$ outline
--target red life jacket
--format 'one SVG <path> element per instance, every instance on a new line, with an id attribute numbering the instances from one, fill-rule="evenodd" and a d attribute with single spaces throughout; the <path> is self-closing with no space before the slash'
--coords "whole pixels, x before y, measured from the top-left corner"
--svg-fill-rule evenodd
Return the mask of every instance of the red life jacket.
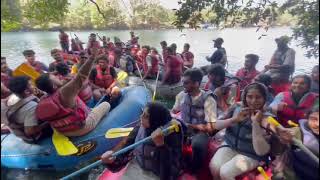
<path id="1" fill-rule="evenodd" d="M 93 94 L 92 89 L 90 85 L 88 80 L 87 79 L 84 83 L 82 88 L 81 89 L 81 90 L 78 95 L 80 98 L 81 99 L 85 102 L 87 103 L 92 97 Z"/>
<path id="2" fill-rule="evenodd" d="M 85 121 L 89 112 L 88 108 L 81 99 L 77 96 L 76 99 L 76 106 L 73 108 L 67 108 L 62 105 L 61 104 L 59 91 L 52 94 L 54 95 L 46 96 L 45 98 L 41 99 L 36 109 L 36 115 L 38 119 L 43 121 L 47 121 L 50 123 L 51 127 L 56 129 L 58 131 L 63 133 L 64 132 L 68 132 L 80 129 L 85 125 Z"/>
<path id="3" fill-rule="evenodd" d="M 88 49 L 95 48 L 100 48 L 101 47 L 99 41 L 89 41 L 88 45 Z"/>
<path id="4" fill-rule="evenodd" d="M 137 53 L 137 57 L 136 61 L 138 66 L 140 70 L 145 70 L 146 68 L 146 60 L 147 54 L 146 54 L 141 50 Z"/>
<path id="5" fill-rule="evenodd" d="M 169 61 L 166 62 L 169 64 L 166 64 L 170 67 L 171 71 L 170 74 L 174 75 L 172 76 L 177 76 L 181 77 L 182 73 L 183 62 L 182 58 L 178 55 L 169 55 L 168 57 Z"/>
<path id="6" fill-rule="evenodd" d="M 192 53 L 189 51 L 185 52 L 183 52 L 182 55 L 184 63 L 189 63 L 193 60 L 194 56 L 193 53 Z M 183 64 L 189 68 L 192 68 L 193 64 L 193 63 L 192 61 L 192 65 L 187 65 Z"/>
<path id="7" fill-rule="evenodd" d="M 62 34 L 60 34 L 59 38 L 60 36 L 60 42 L 69 43 L 68 35 L 64 33 Z"/>
<path id="8" fill-rule="evenodd" d="M 65 53 L 61 53 L 62 56 L 65 62 L 69 60 L 75 63 L 78 63 L 79 59 L 78 61 L 78 56 L 76 55 Z"/>
<path id="9" fill-rule="evenodd" d="M 287 122 L 290 120 L 291 120 L 296 123 L 298 123 L 298 121 L 302 119 L 306 119 L 307 114 L 306 113 L 310 110 L 311 110 L 317 98 L 319 97 L 318 94 L 313 93 L 311 92 L 306 94 L 300 101 L 298 105 L 296 105 L 296 104 L 292 98 L 292 96 L 291 92 L 287 91 L 289 92 L 283 92 L 283 101 L 281 101 L 287 104 L 287 105 L 284 109 L 284 110 L 278 113 L 278 117 L 280 121 L 280 123 L 284 126 L 288 126 Z"/>
<path id="10" fill-rule="evenodd" d="M 33 65 L 32 65 L 28 63 L 27 64 L 33 67 L 37 72 L 42 73 L 43 73 L 43 66 L 40 62 L 36 61 L 35 61 Z"/>
<path id="11" fill-rule="evenodd" d="M 110 66 L 106 68 L 105 73 L 104 75 L 102 71 L 102 70 L 99 65 L 96 66 L 97 74 L 95 78 L 94 84 L 102 88 L 107 88 L 105 89 L 109 88 L 110 85 L 114 82 L 114 78 L 112 76 L 110 72 Z"/>
<path id="12" fill-rule="evenodd" d="M 77 43 L 72 43 L 71 46 L 72 51 L 81 51 L 81 46 Z"/>
<path id="13" fill-rule="evenodd" d="M 160 60 L 158 56 L 153 54 L 151 55 L 147 55 L 150 56 L 152 59 L 151 66 L 151 70 L 150 75 L 155 76 L 157 75 L 159 68 L 159 64 Z M 145 73 L 148 72 L 148 66 L 146 60 L 145 61 L 143 64 L 143 69 Z"/>

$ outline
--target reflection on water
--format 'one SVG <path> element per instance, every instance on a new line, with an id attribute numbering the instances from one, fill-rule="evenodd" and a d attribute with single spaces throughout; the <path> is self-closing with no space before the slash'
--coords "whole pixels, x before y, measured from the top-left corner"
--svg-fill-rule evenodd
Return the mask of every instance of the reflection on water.
<path id="1" fill-rule="evenodd" d="M 233 73 L 238 69 L 243 66 L 244 56 L 249 53 L 257 53 L 260 57 L 260 61 L 257 65 L 258 70 L 262 70 L 264 65 L 268 63 L 276 47 L 274 40 L 277 37 L 284 35 L 290 35 L 292 31 L 288 28 L 271 28 L 259 41 L 258 38 L 262 32 L 255 32 L 256 28 L 249 28 L 245 29 L 226 29 L 221 31 L 209 30 L 186 30 L 182 32 L 178 30 L 159 30 L 155 31 L 151 30 L 140 30 L 135 32 L 140 38 L 140 44 L 154 46 L 160 50 L 159 42 L 164 40 L 168 42 L 168 44 L 175 43 L 178 45 L 178 51 L 182 51 L 183 44 L 188 42 L 191 46 L 191 50 L 195 55 L 195 66 L 200 66 L 208 64 L 204 57 L 211 55 L 213 51 L 213 44 L 212 40 L 218 37 L 224 38 L 224 47 L 226 48 L 228 56 L 229 64 L 228 70 Z M 33 49 L 36 53 L 37 59 L 48 64 L 53 60 L 50 56 L 50 50 L 54 48 L 59 48 L 58 36 L 58 32 L 13 32 L 11 33 L 2 33 L 1 40 L 1 55 L 7 57 L 10 67 L 14 68 L 23 62 L 23 58 L 22 51 L 26 49 Z M 296 73 L 310 72 L 312 67 L 317 61 L 303 57 L 304 49 L 296 46 L 296 42 L 292 42 L 290 46 L 294 48 L 296 52 Z M 105 35 L 112 38 L 115 36 L 119 37 L 123 41 L 127 41 L 129 38 L 129 31 L 94 31 L 98 32 L 100 36 Z M 69 35 L 75 33 L 82 41 L 86 42 L 91 31 L 82 31 L 80 32 L 68 32 Z M 181 34 L 186 34 L 185 36 Z"/>
<path id="2" fill-rule="evenodd" d="M 243 66 L 244 56 L 249 53 L 257 53 L 260 57 L 260 61 L 257 65 L 257 70 L 262 70 L 264 65 L 268 63 L 276 47 L 274 40 L 275 38 L 286 34 L 290 35 L 291 31 L 289 28 L 271 28 L 262 39 L 258 40 L 261 33 L 256 33 L 256 28 L 250 28 L 246 29 L 226 29 L 222 31 L 206 30 L 197 31 L 193 30 L 186 30 L 182 32 L 177 30 L 163 30 L 159 31 L 145 30 L 135 31 L 140 38 L 140 45 L 149 45 L 160 49 L 159 42 L 165 40 L 168 44 L 175 43 L 178 45 L 178 51 L 182 51 L 184 42 L 191 44 L 191 50 L 195 55 L 195 66 L 200 66 L 209 64 L 204 57 L 211 55 L 213 51 L 213 44 L 212 40 L 218 37 L 224 38 L 224 46 L 227 51 L 229 63 L 228 70 L 233 73 Z M 13 32 L 11 33 L 2 33 L 1 40 L 1 55 L 6 57 L 11 68 L 17 67 L 24 59 L 22 53 L 23 50 L 32 49 L 36 52 L 37 59 L 47 64 L 53 60 L 50 56 L 50 50 L 54 48 L 59 48 L 58 36 L 58 32 Z M 2 168 L 2 172 L 1 179 L 47 180 L 57 179 L 69 173 L 63 172 L 32 171 L 14 170 L 10 170 Z M 304 57 L 304 50 L 296 46 L 296 42 L 292 42 L 290 46 L 294 48 L 296 52 L 296 73 L 310 73 L 311 69 L 318 61 Z M 100 36 L 105 35 L 111 37 L 117 36 L 123 41 L 129 40 L 129 31 L 98 31 Z M 83 31 L 75 33 L 82 41 L 86 42 L 90 33 L 89 31 Z M 100 167 L 98 170 L 91 171 L 89 179 L 93 179 L 104 169 Z M 172 108 L 173 102 L 160 101 L 165 103 L 168 107 Z M 88 179 L 88 176 L 84 176 L 83 179 Z M 180 35 L 187 34 L 184 36 Z"/>

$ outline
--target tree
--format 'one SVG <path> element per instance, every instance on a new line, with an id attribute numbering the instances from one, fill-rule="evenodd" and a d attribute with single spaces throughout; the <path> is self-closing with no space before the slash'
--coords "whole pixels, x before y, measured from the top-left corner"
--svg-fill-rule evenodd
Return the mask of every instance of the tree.
<path id="1" fill-rule="evenodd" d="M 14 29 L 15 30 L 19 29 L 21 26 L 21 13 L 19 0 L 1 0 L 1 31 L 6 31 Z"/>
<path id="2" fill-rule="evenodd" d="M 205 22 L 203 10 L 210 9 L 215 15 L 215 19 L 211 22 L 215 25 L 225 27 L 226 25 L 230 26 L 241 25 L 252 25 L 263 26 L 267 29 L 271 24 L 274 21 L 282 14 L 287 12 L 295 17 L 299 24 L 293 28 L 293 38 L 297 39 L 300 43 L 299 45 L 306 49 L 306 57 L 319 57 L 319 0 L 286 0 L 286 2 L 280 5 L 274 0 L 243 0 L 239 1 L 235 0 L 185 0 L 179 2 L 180 7 L 176 12 L 177 19 L 173 24 L 180 29 L 184 28 L 187 25 L 192 28 L 198 28 L 200 23 Z"/>

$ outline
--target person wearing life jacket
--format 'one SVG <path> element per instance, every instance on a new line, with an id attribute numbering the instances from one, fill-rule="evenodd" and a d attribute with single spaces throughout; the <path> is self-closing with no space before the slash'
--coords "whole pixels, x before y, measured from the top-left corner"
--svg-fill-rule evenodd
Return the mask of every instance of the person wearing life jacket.
<path id="1" fill-rule="evenodd" d="M 208 78 L 209 80 L 203 89 L 212 91 L 216 96 L 217 98 L 218 117 L 222 116 L 227 112 L 228 108 L 240 99 L 240 89 L 238 84 L 239 80 L 235 78 L 228 78 L 226 77 L 226 73 L 224 67 L 220 64 L 214 64 L 209 68 L 208 73 Z"/>
<path id="2" fill-rule="evenodd" d="M 64 52 L 61 52 L 61 51 L 57 49 L 53 49 L 52 51 L 51 49 L 51 55 L 54 60 L 54 62 L 50 63 L 49 66 L 49 72 L 53 72 L 57 69 L 55 68 L 58 63 L 65 63 L 69 65 L 70 66 L 71 66 L 75 63 L 71 61 L 63 58 L 62 53 Z"/>
<path id="3" fill-rule="evenodd" d="M 259 60 L 259 56 L 255 54 L 247 54 L 245 57 L 245 59 L 244 68 L 239 69 L 236 74 L 236 78 L 237 77 L 241 79 L 240 86 L 240 90 L 242 91 L 245 87 L 247 85 L 251 83 L 254 79 L 260 72 L 256 70 L 256 64 L 257 64 Z"/>
<path id="4" fill-rule="evenodd" d="M 170 47 L 169 49 L 168 47 L 168 52 L 167 61 L 165 65 L 163 78 L 162 79 L 162 84 L 167 84 L 169 85 L 174 84 L 180 82 L 182 74 L 183 61 L 181 57 L 176 55 L 174 52 L 174 48 Z"/>
<path id="5" fill-rule="evenodd" d="M 319 65 L 317 65 L 313 67 L 311 74 L 312 84 L 311 82 L 311 87 L 310 91 L 315 93 L 319 94 Z"/>
<path id="6" fill-rule="evenodd" d="M 77 43 L 75 39 L 72 38 L 71 41 L 71 51 L 74 52 L 80 52 L 81 51 L 81 47 L 80 47 L 79 43 Z"/>
<path id="7" fill-rule="evenodd" d="M 206 56 L 207 61 L 211 62 L 211 64 L 215 64 L 218 63 L 224 66 L 225 67 L 227 63 L 227 56 L 225 48 L 222 47 L 222 45 L 224 42 L 225 41 L 221 38 L 218 38 L 212 41 L 214 41 L 214 48 L 217 48 L 217 50 L 213 53 L 211 57 Z"/>
<path id="8" fill-rule="evenodd" d="M 131 40 L 130 41 L 131 45 L 140 44 L 138 43 L 139 37 L 136 37 L 133 31 L 132 30 L 130 33 Z"/>
<path id="9" fill-rule="evenodd" d="M 182 152 L 183 132 L 181 131 L 172 133 L 165 137 L 162 134 L 160 128 L 162 129 L 170 126 L 174 120 L 171 120 L 169 109 L 158 103 L 149 103 L 144 109 L 140 119 L 141 123 L 126 137 L 116 146 L 112 150 L 105 153 L 101 156 L 102 161 L 110 171 L 116 172 L 123 168 L 129 161 L 129 163 L 124 174 L 120 179 L 124 180 L 128 180 L 133 178 L 140 179 L 157 180 L 155 179 L 166 180 L 176 180 L 180 174 L 182 169 Z M 152 142 L 148 142 L 135 148 L 136 149 L 120 155 L 115 158 L 112 157 L 112 153 L 141 140 L 149 136 L 152 136 Z"/>
<path id="10" fill-rule="evenodd" d="M 190 44 L 186 43 L 185 45 L 184 43 L 184 49 L 182 53 L 183 60 L 184 70 L 186 70 L 186 68 L 192 68 L 194 63 L 194 57 L 193 53 L 189 51 L 190 47 Z"/>
<path id="11" fill-rule="evenodd" d="M 314 93 L 310 92 L 311 80 L 309 76 L 305 75 L 298 75 L 293 78 L 290 91 L 280 93 L 274 98 L 273 102 L 269 106 L 272 110 L 274 114 L 276 114 L 279 122 L 283 127 L 288 127 L 288 121 L 290 120 L 296 123 L 301 119 L 306 119 L 306 113 L 315 107 L 319 107 L 319 95 Z"/>
<path id="12" fill-rule="evenodd" d="M 98 40 L 97 42 L 96 35 L 97 34 L 91 33 L 89 37 L 88 43 L 87 44 L 87 48 L 86 48 L 88 52 L 88 54 L 91 54 L 91 49 L 94 48 L 100 49 L 101 47 L 100 43 Z"/>
<path id="13" fill-rule="evenodd" d="M 36 110 L 39 100 L 36 96 L 33 95 L 33 89 L 32 84 L 30 78 L 26 76 L 20 76 L 10 79 L 8 87 L 13 94 L 17 97 L 17 101 L 11 104 L 10 102 L 10 98 L 2 103 L 1 108 L 3 112 L 4 108 L 4 117 L 1 117 L 1 121 L 5 123 L 9 127 L 11 132 L 22 139 L 26 142 L 31 143 L 36 143 L 45 137 L 48 137 L 49 133 L 48 128 L 50 128 L 49 124 L 39 121 L 36 116 Z"/>
<path id="14" fill-rule="evenodd" d="M 110 106 L 108 102 L 103 102 L 91 110 L 88 108 L 78 95 L 85 82 L 88 78 L 88 76 L 96 58 L 97 52 L 98 54 L 98 49 L 92 48 L 92 54 L 88 60 L 83 64 L 79 70 L 78 74 L 71 80 L 60 88 L 56 85 L 50 77 L 50 74 L 43 74 L 36 80 L 36 84 L 39 89 L 46 92 L 47 96 L 41 99 L 37 107 L 36 111 L 36 115 L 39 120 L 47 122 L 51 125 L 52 128 L 65 135 L 70 137 L 75 136 L 82 136 L 88 133 L 94 129 L 99 123 L 105 115 L 109 112 Z"/>
<path id="15" fill-rule="evenodd" d="M 9 81 L 12 76 L 12 71 L 8 66 L 6 61 L 6 57 L 1 57 L 1 99 L 4 99 L 8 97 L 11 93 L 11 92 L 8 88 Z"/>
<path id="16" fill-rule="evenodd" d="M 95 100 L 97 101 L 105 95 L 109 95 L 112 90 L 116 85 L 117 74 L 114 68 L 110 66 L 109 65 L 108 57 L 104 55 L 99 55 L 97 58 L 97 64 L 95 68 L 91 71 L 89 79 L 90 79 L 91 85 L 93 89 L 93 95 Z"/>
<path id="17" fill-rule="evenodd" d="M 78 71 L 83 64 L 85 63 L 88 58 L 88 56 L 86 52 L 85 51 L 81 51 L 79 54 L 79 61 L 72 66 L 71 69 L 71 74 L 75 75 L 76 73 L 77 75 Z"/>
<path id="18" fill-rule="evenodd" d="M 120 61 L 120 68 L 124 71 L 128 73 L 130 74 L 128 75 L 132 75 L 134 73 L 135 65 L 135 61 L 133 56 L 132 55 L 131 48 L 132 50 L 131 45 L 127 45 L 125 49 L 125 51 L 123 55 L 121 56 Z"/>
<path id="19" fill-rule="evenodd" d="M 76 35 L 75 42 L 78 46 L 79 46 L 81 51 L 84 50 L 83 45 L 84 44 Z"/>
<path id="20" fill-rule="evenodd" d="M 165 41 L 164 41 L 160 42 L 160 43 L 162 50 L 162 55 L 163 61 L 164 67 L 167 61 L 168 51 L 168 49 L 167 42 Z"/>
<path id="21" fill-rule="evenodd" d="M 185 145 L 192 147 L 193 156 L 191 162 L 187 162 L 190 166 L 191 172 L 196 172 L 202 168 L 204 159 L 207 155 L 207 150 L 209 139 L 209 134 L 213 133 L 215 125 L 217 118 L 217 105 L 212 92 L 206 92 L 200 89 L 201 82 L 203 77 L 202 71 L 197 68 L 191 68 L 193 69 L 186 70 L 183 75 L 183 83 L 184 91 L 180 92 L 176 97 L 175 103 L 171 111 L 173 115 L 181 112 L 181 119 L 183 123 L 187 128 L 185 136 Z"/>
<path id="22" fill-rule="evenodd" d="M 63 52 L 68 53 L 69 51 L 69 35 L 68 37 L 67 33 L 63 32 L 65 31 L 61 29 L 58 31 L 60 32 L 59 37 L 61 48 Z"/>
<path id="23" fill-rule="evenodd" d="M 33 67 L 37 72 L 42 73 L 46 72 L 48 71 L 48 67 L 43 63 L 39 61 L 36 61 L 35 58 L 35 52 L 32 50 L 27 50 L 23 51 L 23 54 L 26 60 L 26 62 L 25 63 Z"/>
<path id="24" fill-rule="evenodd" d="M 146 68 L 146 58 L 150 52 L 150 46 L 142 46 L 140 50 L 137 53 L 136 63 L 135 68 L 135 73 L 138 77 L 139 75 L 139 70 L 142 74 L 143 72 Z"/>
<path id="25" fill-rule="evenodd" d="M 144 67 L 143 74 L 144 74 L 143 79 L 156 79 L 157 77 L 158 71 L 160 70 L 159 66 L 160 60 L 161 62 L 160 57 L 156 49 L 155 48 L 151 48 L 149 53 L 146 58 L 146 63 L 144 63 Z M 159 76 L 160 78 L 160 73 Z"/>
<path id="26" fill-rule="evenodd" d="M 67 83 L 74 78 L 76 74 L 70 74 L 69 66 L 64 63 L 58 63 L 56 67 L 57 74 L 54 76 L 58 77 L 56 78 L 62 82 L 58 84 L 58 86 L 62 86 Z M 92 88 L 91 88 L 89 80 L 86 80 L 83 84 L 83 85 L 78 95 L 80 98 L 87 106 L 92 107 L 94 103 Z"/>
<path id="27" fill-rule="evenodd" d="M 269 64 L 265 66 L 265 68 L 262 72 L 262 73 L 266 73 L 272 77 L 273 82 L 272 86 L 275 90 L 277 94 L 281 92 L 288 91 L 290 87 L 289 86 L 290 82 L 289 81 L 290 77 L 293 73 L 295 70 L 295 51 L 291 48 L 289 48 L 288 44 L 291 40 L 290 37 L 286 36 L 282 36 L 280 37 L 275 39 L 275 40 L 277 44 L 277 49 L 273 55 L 271 59 Z"/>
<path id="28" fill-rule="evenodd" d="M 216 121 L 215 128 L 217 130 L 225 129 L 224 141 L 211 160 L 209 167 L 214 179 L 234 179 L 238 176 L 254 169 L 258 166 L 260 162 L 267 162 L 269 158 L 269 154 L 271 149 L 270 141 L 270 137 L 265 129 L 268 125 L 267 118 L 273 114 L 264 110 L 264 108 L 266 101 L 267 89 L 263 84 L 257 83 L 252 83 L 244 89 L 241 103 L 234 105 L 230 110 L 229 116 L 226 116 L 222 119 Z"/>
<path id="29" fill-rule="evenodd" d="M 308 149 L 319 159 L 319 108 L 315 108 L 308 113 L 307 119 L 303 119 L 299 121 L 299 127 L 287 128 L 278 128 L 277 132 L 281 142 L 289 148 L 289 160 L 284 162 L 287 168 L 284 168 L 284 179 L 298 179 L 319 180 L 319 163 L 318 163 L 300 148 L 293 144 L 293 138 L 300 140 L 304 146 Z"/>

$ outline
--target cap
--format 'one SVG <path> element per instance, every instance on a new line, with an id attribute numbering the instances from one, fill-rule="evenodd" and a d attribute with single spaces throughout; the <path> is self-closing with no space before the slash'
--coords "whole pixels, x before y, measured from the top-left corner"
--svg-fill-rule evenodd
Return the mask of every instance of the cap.
<path id="1" fill-rule="evenodd" d="M 288 44 L 291 40 L 291 38 L 290 37 L 285 35 L 286 36 L 282 36 L 280 37 L 275 39 L 276 42 L 278 43 L 282 42 L 286 44 Z"/>
<path id="2" fill-rule="evenodd" d="M 218 38 L 212 41 L 216 42 L 220 43 L 218 42 L 222 43 L 225 41 L 221 38 Z"/>

